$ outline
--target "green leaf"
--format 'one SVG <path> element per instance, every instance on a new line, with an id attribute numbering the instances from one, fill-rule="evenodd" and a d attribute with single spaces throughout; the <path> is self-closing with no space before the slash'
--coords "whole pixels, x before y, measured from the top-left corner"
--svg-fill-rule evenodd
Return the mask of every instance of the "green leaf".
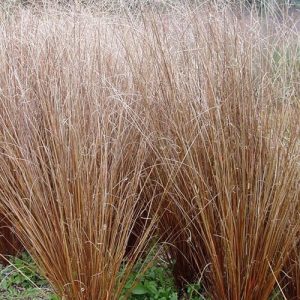
<path id="1" fill-rule="evenodd" d="M 157 294 L 157 290 L 156 283 L 155 281 L 146 281 L 144 285 L 146 289 L 152 293 L 153 294 Z"/>
<path id="2" fill-rule="evenodd" d="M 0 287 L 1 289 L 5 289 L 5 291 L 8 287 L 8 284 L 6 279 L 4 278 L 1 282 Z"/>
<path id="3" fill-rule="evenodd" d="M 142 285 L 141 284 L 137 285 L 132 291 L 132 294 L 137 295 L 144 295 L 148 293 L 148 290 Z"/>
<path id="4" fill-rule="evenodd" d="M 59 300 L 59 297 L 56 295 L 50 295 L 49 298 L 49 300 Z"/>

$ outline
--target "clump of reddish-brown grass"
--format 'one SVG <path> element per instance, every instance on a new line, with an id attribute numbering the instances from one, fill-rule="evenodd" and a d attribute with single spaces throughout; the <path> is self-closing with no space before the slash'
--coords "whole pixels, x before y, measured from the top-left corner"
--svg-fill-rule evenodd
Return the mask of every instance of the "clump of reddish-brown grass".
<path id="1" fill-rule="evenodd" d="M 116 40 L 106 38 L 112 33 L 104 19 L 95 19 L 91 16 L 74 15 L 46 12 L 36 16 L 32 11 L 21 10 L 6 23 L 1 33 L 0 54 L 1 58 L 0 151 L 0 194 L 1 210 L 13 224 L 22 243 L 33 257 L 58 294 L 66 299 L 119 299 L 127 277 L 139 254 L 148 243 L 151 221 L 139 228 L 139 237 L 124 261 L 127 245 L 137 218 L 147 217 L 144 212 L 151 203 L 143 203 L 140 196 L 147 176 L 144 171 L 144 163 L 147 157 L 146 143 L 132 112 L 136 102 L 132 82 L 116 46 Z"/>
<path id="2" fill-rule="evenodd" d="M 206 10 L 182 11 L 177 15 L 151 16 L 150 20 L 144 18 L 144 29 L 133 47 L 139 46 L 138 39 L 145 40 L 142 55 L 131 55 L 133 69 L 137 71 L 137 81 L 145 102 L 145 113 L 152 120 L 150 132 L 155 141 L 153 149 L 153 162 L 155 169 L 152 178 L 158 195 L 154 204 L 161 216 L 158 228 L 161 235 L 171 237 L 172 245 L 168 254 L 175 263 L 174 272 L 179 285 L 189 281 L 202 280 L 207 293 L 214 299 L 268 299 L 279 282 L 279 277 L 300 229 L 299 216 L 299 141 L 300 127 L 296 117 L 299 113 L 299 70 L 298 35 L 293 28 L 288 28 L 284 20 L 279 24 L 273 18 L 262 20 L 249 13 L 240 20 L 227 11 Z M 129 53 L 130 46 L 126 44 L 126 48 Z"/>

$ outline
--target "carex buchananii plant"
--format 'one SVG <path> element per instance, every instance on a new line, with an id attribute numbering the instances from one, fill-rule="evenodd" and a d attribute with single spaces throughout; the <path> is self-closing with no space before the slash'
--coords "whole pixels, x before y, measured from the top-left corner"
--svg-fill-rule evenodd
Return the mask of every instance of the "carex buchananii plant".
<path id="1" fill-rule="evenodd" d="M 242 18 L 237 18 L 233 12 L 226 9 L 201 7 L 197 10 L 182 9 L 170 15 L 155 15 L 145 18 L 137 40 L 142 40 L 143 56 L 126 44 L 125 48 L 131 53 L 131 65 L 136 75 L 139 89 L 145 103 L 145 114 L 151 121 L 149 131 L 155 141 L 152 148 L 152 164 L 156 166 L 151 176 L 157 193 L 153 206 L 161 213 L 157 231 L 171 244 L 167 254 L 174 266 L 174 272 L 178 285 L 201 280 L 207 295 L 213 299 L 262 299 L 268 299 L 276 288 L 281 292 L 280 275 L 299 232 L 299 143 L 300 125 L 298 120 L 299 110 L 299 37 L 294 28 L 271 18 L 260 19 L 254 12 L 249 12 Z"/>
<path id="2" fill-rule="evenodd" d="M 104 19 L 82 14 L 48 11 L 37 14 L 33 11 L 20 9 L 8 22 L 1 25 L 0 63 L 1 67 L 0 126 L 0 208 L 12 223 L 22 243 L 32 256 L 58 295 L 65 299 L 107 300 L 119 299 L 128 276 L 139 255 L 148 244 L 153 221 L 148 218 L 147 227 L 139 227 L 139 237 L 130 251 L 126 251 L 128 241 L 135 225 L 135 220 L 145 216 L 145 211 L 152 202 L 144 203 L 140 197 L 147 177 L 144 171 L 144 163 L 147 157 L 146 143 L 132 112 L 136 102 L 132 82 L 117 46 L 117 40 L 111 37 L 112 30 Z"/>

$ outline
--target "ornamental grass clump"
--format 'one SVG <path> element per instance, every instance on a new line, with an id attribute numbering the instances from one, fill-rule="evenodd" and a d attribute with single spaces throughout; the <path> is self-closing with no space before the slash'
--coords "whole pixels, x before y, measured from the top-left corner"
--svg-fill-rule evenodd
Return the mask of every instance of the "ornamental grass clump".
<path id="1" fill-rule="evenodd" d="M 174 266 L 174 273 L 178 285 L 183 286 L 188 282 L 201 281 L 206 294 L 213 299 L 268 299 L 277 287 L 281 292 L 280 275 L 299 232 L 299 141 L 300 127 L 297 119 L 299 114 L 299 37 L 294 27 L 289 27 L 284 23 L 278 24 L 274 20 L 261 19 L 253 13 L 237 18 L 232 11 L 216 9 L 207 11 L 203 8 L 196 10 L 179 10 L 178 15 L 152 16 L 144 21 L 144 32 L 139 31 L 138 39 L 143 41 L 143 56 L 131 55 L 131 64 L 136 71 L 140 90 L 145 102 L 145 113 L 151 120 L 149 131 L 154 141 L 152 163 L 155 167 L 151 176 L 157 193 L 153 206 L 159 211 L 160 219 L 157 230 L 171 245 L 167 254 Z"/>
<path id="2" fill-rule="evenodd" d="M 119 299 L 129 273 L 138 257 L 148 244 L 152 221 L 148 217 L 147 226 L 139 227 L 139 238 L 124 259 L 128 242 L 137 219 L 148 216 L 144 212 L 152 202 L 144 203 L 141 198 L 144 182 L 148 179 L 143 167 L 147 156 L 146 143 L 132 112 L 136 101 L 130 74 L 117 47 L 117 41 L 110 38 L 112 31 L 104 19 L 96 19 L 89 15 L 75 15 L 52 11 L 44 11 L 39 15 L 32 11 L 22 9 L 1 27 L 0 78 L 0 207 L 14 227 L 19 239 L 32 256 L 58 295 L 64 299 Z"/>

